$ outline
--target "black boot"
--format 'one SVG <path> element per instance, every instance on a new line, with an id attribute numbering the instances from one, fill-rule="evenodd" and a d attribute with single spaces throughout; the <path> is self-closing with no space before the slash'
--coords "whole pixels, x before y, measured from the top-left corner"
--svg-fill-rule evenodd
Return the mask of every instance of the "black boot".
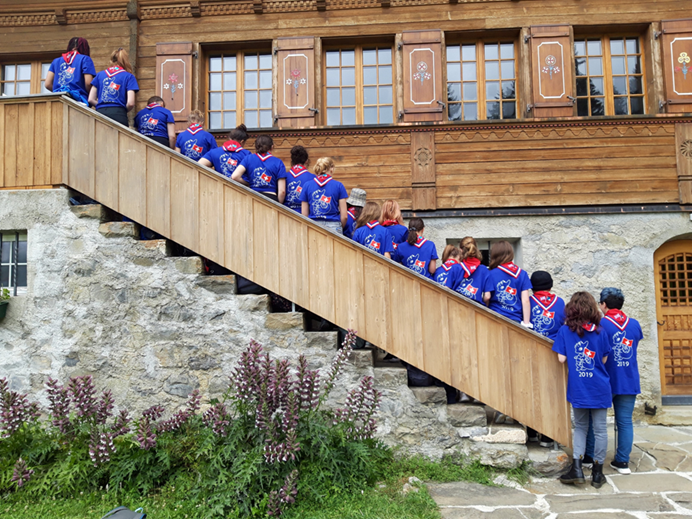
<path id="1" fill-rule="evenodd" d="M 591 485 L 597 489 L 602 487 L 606 483 L 606 479 L 603 473 L 603 465 L 597 461 L 594 460 L 592 470 Z"/>
<path id="2" fill-rule="evenodd" d="M 561 483 L 568 484 L 575 484 L 579 483 L 581 484 L 585 483 L 585 480 L 582 468 L 582 459 L 574 459 L 572 464 L 568 472 L 562 475 L 559 479 Z"/>

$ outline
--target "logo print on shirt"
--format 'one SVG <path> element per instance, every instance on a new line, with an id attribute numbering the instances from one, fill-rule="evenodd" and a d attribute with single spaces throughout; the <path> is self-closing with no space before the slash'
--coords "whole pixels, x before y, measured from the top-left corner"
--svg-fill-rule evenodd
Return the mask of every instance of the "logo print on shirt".
<path id="1" fill-rule="evenodd" d="M 503 280 L 498 283 L 496 287 L 496 296 L 499 302 L 503 305 L 509 307 L 513 307 L 517 302 L 517 290 L 511 287 L 509 280 Z"/>
<path id="2" fill-rule="evenodd" d="M 286 196 L 285 203 L 295 205 L 300 205 L 300 195 L 302 192 L 302 187 L 299 180 L 297 180 L 288 183 Z"/>
<path id="3" fill-rule="evenodd" d="M 622 361 L 632 359 L 634 351 L 632 347 L 634 342 L 633 340 L 627 339 L 625 331 L 617 331 L 613 336 L 613 352 L 615 361 Z"/>
<path id="4" fill-rule="evenodd" d="M 326 196 L 326 189 L 319 190 L 319 189 L 312 193 L 312 202 L 310 203 L 312 212 L 315 217 L 321 217 L 327 214 L 331 207 L 331 197 Z"/>
<path id="5" fill-rule="evenodd" d="M 197 160 L 201 156 L 203 151 L 203 147 L 196 144 L 198 140 L 194 139 L 186 141 L 183 147 L 184 153 L 187 157 Z"/>
<path id="6" fill-rule="evenodd" d="M 463 279 L 457 290 L 458 292 L 467 297 L 472 298 L 478 293 L 478 288 L 473 286 L 473 277 Z"/>
<path id="7" fill-rule="evenodd" d="M 103 82 L 103 88 L 100 92 L 101 96 L 101 103 L 113 103 L 119 100 L 119 94 L 120 84 L 114 82 L 113 78 L 107 77 Z"/>
<path id="8" fill-rule="evenodd" d="M 593 371 L 595 364 L 594 360 L 596 352 L 588 349 L 589 341 L 580 341 L 574 345 L 575 351 L 575 363 L 577 371 L 582 372 Z"/>
<path id="9" fill-rule="evenodd" d="M 406 266 L 410 269 L 414 271 L 424 275 L 424 269 L 426 262 L 419 259 L 419 254 L 409 256 L 406 260 Z"/>
<path id="10" fill-rule="evenodd" d="M 554 313 L 544 309 L 537 305 L 532 308 L 531 313 L 531 322 L 534 327 L 534 331 L 548 337 L 548 332 L 553 328 L 554 322 Z"/>
<path id="11" fill-rule="evenodd" d="M 73 80 L 74 76 L 75 68 L 71 66 L 64 62 L 60 66 L 60 71 L 58 75 L 58 84 L 61 86 L 68 84 Z"/>
<path id="12" fill-rule="evenodd" d="M 253 182 L 251 187 L 261 187 L 270 185 L 272 178 L 267 172 L 264 167 L 258 167 L 253 170 L 252 174 L 252 178 Z"/>
<path id="13" fill-rule="evenodd" d="M 231 153 L 226 153 L 221 155 L 220 159 L 221 173 L 225 176 L 230 178 L 235 170 L 238 163 L 238 161 L 233 158 Z"/>

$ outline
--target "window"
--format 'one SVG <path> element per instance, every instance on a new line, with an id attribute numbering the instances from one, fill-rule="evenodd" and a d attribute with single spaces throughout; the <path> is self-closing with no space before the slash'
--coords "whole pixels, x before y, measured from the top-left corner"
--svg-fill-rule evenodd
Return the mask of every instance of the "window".
<path id="1" fill-rule="evenodd" d="M 358 47 L 351 49 L 328 50 L 325 54 L 325 97 L 327 125 L 392 124 L 394 115 L 393 88 L 392 48 L 388 47 Z"/>
<path id="2" fill-rule="evenodd" d="M 517 88 L 516 83 L 516 63 L 514 42 L 477 42 L 448 45 L 446 49 L 447 73 L 448 119 L 452 121 L 465 120 L 502 119 L 516 119 Z"/>
<path id="3" fill-rule="evenodd" d="M 27 285 L 27 236 L 26 231 L 10 232 L 5 232 L 0 233 L 0 288 L 25 288 Z"/>
<path id="4" fill-rule="evenodd" d="M 0 94 L 3 96 L 21 96 L 33 94 L 46 93 L 50 92 L 44 87 L 44 81 L 51 63 L 49 62 L 34 61 L 25 63 L 7 63 L 0 65 Z"/>
<path id="5" fill-rule="evenodd" d="M 209 94 L 208 119 L 210 129 L 232 129 L 242 122 L 249 128 L 273 127 L 272 100 L 272 57 L 270 53 L 254 52 L 234 52 L 229 54 L 214 55 L 209 58 L 208 89 Z"/>
<path id="6" fill-rule="evenodd" d="M 575 39 L 575 69 L 578 116 L 644 114 L 644 88 L 641 44 L 638 37 L 604 37 L 598 38 Z"/>

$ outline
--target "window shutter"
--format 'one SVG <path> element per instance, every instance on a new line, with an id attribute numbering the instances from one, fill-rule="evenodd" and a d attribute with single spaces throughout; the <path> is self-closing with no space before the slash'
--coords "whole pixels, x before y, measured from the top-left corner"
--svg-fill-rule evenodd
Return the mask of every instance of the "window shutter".
<path id="1" fill-rule="evenodd" d="M 442 78 L 442 30 L 431 30 L 429 31 L 410 31 L 402 33 L 403 69 L 403 84 L 404 88 L 403 105 L 403 122 L 442 121 L 444 117 L 444 100 Z"/>
<path id="2" fill-rule="evenodd" d="M 672 113 L 692 112 L 692 19 L 662 21 L 662 40 L 664 64 L 664 78 L 667 112 Z"/>
<path id="3" fill-rule="evenodd" d="M 295 38 L 278 38 L 275 43 L 276 64 L 278 81 L 277 90 L 277 107 L 276 114 L 279 127 L 297 128 L 315 125 L 316 107 L 315 72 L 315 37 L 297 37 Z"/>
<path id="4" fill-rule="evenodd" d="M 570 27 L 565 25 L 553 26 L 531 26 L 531 60 L 533 91 L 533 103 L 531 107 L 535 118 L 572 116 L 574 112 L 573 96 L 573 69 L 570 32 Z"/>
<path id="5" fill-rule="evenodd" d="M 156 45 L 157 54 L 156 63 L 156 93 L 163 98 L 166 106 L 172 113 L 176 122 L 176 130 L 184 130 L 187 125 L 187 119 L 191 109 L 192 93 L 192 43 L 160 43 Z"/>

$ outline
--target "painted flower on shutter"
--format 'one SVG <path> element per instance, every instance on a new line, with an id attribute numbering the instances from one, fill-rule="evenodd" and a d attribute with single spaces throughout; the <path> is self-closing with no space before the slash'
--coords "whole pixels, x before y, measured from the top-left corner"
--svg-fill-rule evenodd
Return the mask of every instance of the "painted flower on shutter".
<path id="1" fill-rule="evenodd" d="M 174 72 L 168 76 L 169 83 L 165 83 L 163 86 L 164 89 L 169 90 L 170 88 L 171 94 L 171 99 L 174 99 L 174 95 L 177 90 L 181 90 L 185 87 L 183 83 L 178 83 L 178 77 Z"/>
<path id="2" fill-rule="evenodd" d="M 554 73 L 559 73 L 560 71 L 559 67 L 556 66 L 557 61 L 556 57 L 552 55 L 548 55 L 545 59 L 546 67 L 543 67 L 542 72 L 549 74 L 550 79 L 552 79 Z"/>
<path id="3" fill-rule="evenodd" d="M 430 80 L 433 76 L 427 72 L 429 66 L 423 60 L 417 64 L 417 72 L 413 76 L 413 80 L 420 80 L 421 84 L 423 84 L 425 80 Z"/>
<path id="4" fill-rule="evenodd" d="M 304 78 L 301 79 L 302 71 L 298 69 L 290 71 L 291 78 L 287 79 L 286 82 L 287 85 L 293 85 L 294 87 L 295 94 L 298 95 L 298 89 L 300 84 L 306 84 L 307 80 Z"/>
<path id="5" fill-rule="evenodd" d="M 675 67 L 675 71 L 681 71 L 683 74 L 683 79 L 687 80 L 687 73 L 692 69 L 689 65 L 692 59 L 687 52 L 681 52 L 677 60 L 681 65 L 680 67 Z"/>

